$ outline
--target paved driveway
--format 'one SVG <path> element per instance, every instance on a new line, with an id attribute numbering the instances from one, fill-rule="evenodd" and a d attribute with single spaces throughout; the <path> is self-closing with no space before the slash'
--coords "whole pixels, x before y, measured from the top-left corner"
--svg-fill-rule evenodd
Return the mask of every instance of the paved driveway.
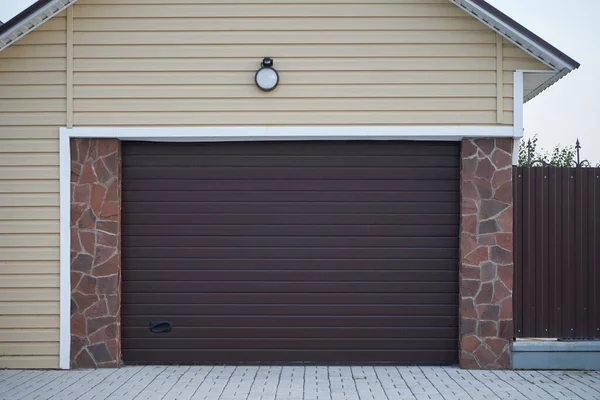
<path id="1" fill-rule="evenodd" d="M 518 372 L 466 371 L 455 368 L 433 367 L 394 367 L 390 366 L 372 367 L 320 367 L 310 366 L 286 367 L 264 366 L 259 367 L 203 366 L 146 366 L 107 370 L 43 371 L 0 371 L 0 399 L 120 399 L 161 399 L 264 400 L 271 399 L 300 400 L 333 400 L 352 399 L 356 400 L 487 399 L 600 399 L 600 372 L 542 372 L 526 371 Z"/>

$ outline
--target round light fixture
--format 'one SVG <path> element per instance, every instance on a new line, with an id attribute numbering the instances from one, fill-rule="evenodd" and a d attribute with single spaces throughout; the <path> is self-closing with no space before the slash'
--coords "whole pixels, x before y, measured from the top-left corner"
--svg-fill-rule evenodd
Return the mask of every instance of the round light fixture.
<path id="1" fill-rule="evenodd" d="M 255 80 L 256 84 L 260 90 L 267 92 L 274 90 L 278 86 L 279 82 L 279 75 L 277 71 L 273 67 L 274 64 L 272 58 L 267 57 L 262 60 L 261 67 L 257 72 L 255 76 Z"/>

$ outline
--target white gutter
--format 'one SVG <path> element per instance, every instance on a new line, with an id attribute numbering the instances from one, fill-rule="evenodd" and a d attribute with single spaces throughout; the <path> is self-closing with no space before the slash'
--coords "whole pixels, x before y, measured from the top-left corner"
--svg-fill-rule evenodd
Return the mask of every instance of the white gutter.
<path id="1" fill-rule="evenodd" d="M 45 6 L 39 9 L 26 19 L 0 36 L 0 52 L 28 34 L 47 21 L 61 12 L 69 6 L 78 0 L 53 0 Z"/>

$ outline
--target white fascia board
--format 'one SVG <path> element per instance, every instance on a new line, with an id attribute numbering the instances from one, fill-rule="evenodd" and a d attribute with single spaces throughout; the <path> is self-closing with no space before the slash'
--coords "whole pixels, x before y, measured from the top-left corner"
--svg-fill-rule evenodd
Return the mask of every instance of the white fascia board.
<path id="1" fill-rule="evenodd" d="M 209 141 L 248 141 L 301 140 L 432 140 L 458 141 L 464 138 L 493 137 L 513 137 L 514 131 L 512 126 L 495 126 L 488 126 L 278 126 L 231 127 L 137 127 L 61 128 L 61 134 L 73 138 L 118 138 L 122 140 L 188 141 L 204 142 Z"/>
<path id="2" fill-rule="evenodd" d="M 453 3 L 498 33 L 506 39 L 555 71 L 559 71 L 566 69 L 570 72 L 576 67 L 568 64 L 563 60 L 556 57 L 549 51 L 537 43 L 535 43 L 527 37 L 502 21 L 479 6 L 475 4 L 470 0 L 449 0 Z"/>
<path id="3" fill-rule="evenodd" d="M 52 18 L 77 1 L 78 0 L 54 0 L 49 3 L 35 12 L 25 20 L 20 23 L 0 36 L 0 52 L 25 36 Z"/>

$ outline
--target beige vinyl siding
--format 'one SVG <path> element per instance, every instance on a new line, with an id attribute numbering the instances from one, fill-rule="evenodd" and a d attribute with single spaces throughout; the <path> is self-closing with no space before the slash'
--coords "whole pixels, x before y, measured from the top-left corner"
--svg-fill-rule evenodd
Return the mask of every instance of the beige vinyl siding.
<path id="1" fill-rule="evenodd" d="M 80 0 L 74 7 L 74 125 L 302 125 L 497 124 L 496 53 L 496 34 L 446 0 L 327 1 L 299 0 L 257 1 L 253 0 L 191 1 L 128 0 L 124 1 Z M 273 57 L 281 76 L 281 87 L 271 93 L 262 93 L 254 85 L 254 74 L 264 56 Z"/>
<path id="2" fill-rule="evenodd" d="M 66 20 L 63 12 L 0 54 L 0 368 L 58 368 L 59 326 L 59 239 L 58 128 L 65 125 L 66 98 L 65 93 Z"/>

